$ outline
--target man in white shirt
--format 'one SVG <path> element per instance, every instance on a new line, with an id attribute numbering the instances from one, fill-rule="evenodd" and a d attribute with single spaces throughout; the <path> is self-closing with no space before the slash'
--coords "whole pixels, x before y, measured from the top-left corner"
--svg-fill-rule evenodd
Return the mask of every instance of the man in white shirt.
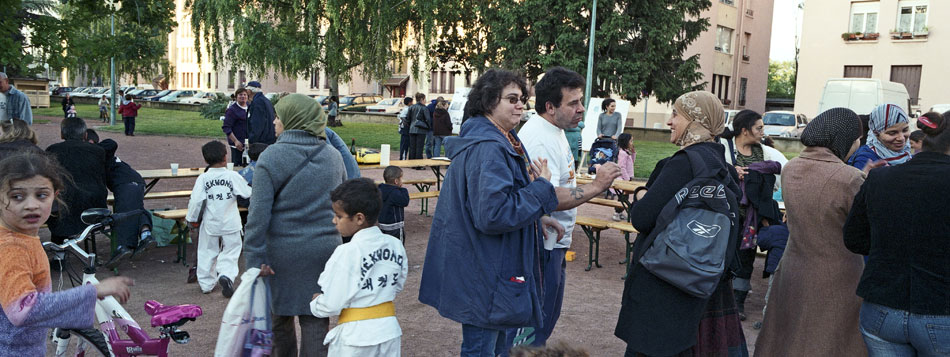
<path id="1" fill-rule="evenodd" d="M 529 156 L 533 159 L 546 159 L 551 173 L 551 182 L 555 189 L 558 199 L 557 211 L 551 214 L 565 229 L 565 234 L 554 246 L 553 250 L 545 250 L 542 255 L 544 298 L 542 305 L 544 320 L 542 326 L 531 331 L 527 327 L 518 332 L 509 331 L 509 343 L 518 335 L 534 334 L 532 345 L 543 346 L 551 334 L 559 316 L 564 293 L 565 277 L 565 253 L 570 248 L 576 216 L 576 207 L 604 192 L 620 174 L 619 166 L 611 162 L 599 167 L 595 180 L 590 184 L 577 187 L 574 166 L 574 157 L 563 129 L 575 128 L 583 118 L 584 112 L 583 96 L 584 78 L 575 72 L 562 67 L 556 67 L 547 71 L 544 76 L 535 86 L 538 115 L 532 115 L 518 133 Z M 526 336 L 525 341 L 531 341 L 530 336 Z M 552 234 L 546 231 L 546 239 Z"/>

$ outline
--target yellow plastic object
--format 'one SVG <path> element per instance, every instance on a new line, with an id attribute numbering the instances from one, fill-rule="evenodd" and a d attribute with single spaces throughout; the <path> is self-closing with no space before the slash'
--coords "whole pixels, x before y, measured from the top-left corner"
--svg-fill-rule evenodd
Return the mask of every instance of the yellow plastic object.
<path id="1" fill-rule="evenodd" d="M 369 149 L 365 148 L 360 148 L 356 150 L 356 159 L 359 164 L 376 164 L 380 163 L 380 154 L 378 150 Z"/>
<path id="2" fill-rule="evenodd" d="M 569 262 L 575 261 L 574 260 L 577 254 L 573 251 L 567 251 L 565 254 L 565 260 Z"/>

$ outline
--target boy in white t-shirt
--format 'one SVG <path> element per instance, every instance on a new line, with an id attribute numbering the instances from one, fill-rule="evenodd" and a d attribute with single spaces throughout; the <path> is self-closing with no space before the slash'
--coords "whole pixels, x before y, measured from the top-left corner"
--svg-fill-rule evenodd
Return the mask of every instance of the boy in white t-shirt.
<path id="1" fill-rule="evenodd" d="M 381 232 L 376 223 L 382 204 L 381 195 L 373 180 L 366 178 L 359 178 L 346 181 L 335 189 L 330 196 L 335 215 L 334 224 L 343 237 L 353 236 L 351 240 L 335 249 L 318 281 L 323 293 L 315 295 L 310 304 L 311 311 L 314 316 L 323 318 L 340 315 L 338 325 L 327 334 L 323 344 L 329 344 L 329 356 L 400 356 L 401 329 L 395 315 L 393 299 L 403 289 L 408 271 L 408 261 L 404 247 L 398 239 Z"/>
<path id="2" fill-rule="evenodd" d="M 198 224 L 200 215 L 200 223 L 197 253 L 197 276 L 199 285 L 203 293 L 208 294 L 214 289 L 216 282 L 222 284 L 222 294 L 229 299 L 234 293 L 233 282 L 239 271 L 237 262 L 242 250 L 242 225 L 237 204 L 237 197 L 250 198 L 251 189 L 243 177 L 226 167 L 229 160 L 227 146 L 219 141 L 212 141 L 202 146 L 202 154 L 205 160 L 211 167 L 197 178 L 189 203 L 189 208 L 186 220 L 194 226 Z"/>

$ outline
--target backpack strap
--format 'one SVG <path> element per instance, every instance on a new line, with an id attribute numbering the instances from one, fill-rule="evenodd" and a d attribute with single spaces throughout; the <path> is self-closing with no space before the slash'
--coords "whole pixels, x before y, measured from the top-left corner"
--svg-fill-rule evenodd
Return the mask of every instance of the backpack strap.
<path id="1" fill-rule="evenodd" d="M 735 165 L 737 161 L 737 157 L 734 145 L 734 139 L 726 139 L 727 143 L 728 143 L 729 149 L 731 154 L 732 164 Z"/>
<path id="2" fill-rule="evenodd" d="M 724 167 L 720 167 L 718 170 L 709 168 L 706 164 L 704 158 L 699 153 L 692 150 L 680 150 L 687 154 L 692 170 L 694 178 L 699 177 L 705 177 L 714 178 L 721 181 L 728 176 L 728 172 Z"/>

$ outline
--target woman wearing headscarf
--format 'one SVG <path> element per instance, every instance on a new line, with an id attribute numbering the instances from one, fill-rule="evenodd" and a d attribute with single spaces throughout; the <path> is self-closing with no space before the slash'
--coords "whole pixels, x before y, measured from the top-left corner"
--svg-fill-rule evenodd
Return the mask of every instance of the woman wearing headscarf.
<path id="1" fill-rule="evenodd" d="M 419 295 L 420 302 L 436 308 L 441 315 L 462 325 L 461 356 L 494 356 L 508 352 L 506 329 L 538 325 L 542 321 L 541 302 L 541 273 L 540 252 L 543 227 L 561 227 L 554 219 L 545 215 L 555 211 L 558 201 L 545 160 L 531 161 L 514 129 L 520 122 L 526 99 L 527 88 L 522 76 L 509 71 L 493 69 L 487 71 L 474 83 L 466 104 L 463 124 L 459 136 L 446 138 L 445 149 L 452 162 L 447 171 L 433 220 L 422 273 Z"/>
<path id="2" fill-rule="evenodd" d="M 809 123 L 802 133 L 801 141 L 806 147 L 797 158 L 790 160 L 785 166 L 782 173 L 783 196 L 787 212 L 789 236 L 785 252 L 774 276 L 761 331 L 755 345 L 755 355 L 764 356 L 867 356 L 858 326 L 858 316 L 861 300 L 854 292 L 864 265 L 862 258 L 848 251 L 842 240 L 842 229 L 854 198 L 864 180 L 865 173 L 846 164 L 845 160 L 858 148 L 862 125 L 856 113 L 846 108 L 834 108 L 820 114 Z"/>
<path id="3" fill-rule="evenodd" d="M 281 99 L 275 107 L 276 116 L 274 123 L 278 140 L 264 151 L 257 162 L 254 177 L 254 193 L 251 198 L 244 249 L 246 267 L 261 267 L 261 276 L 268 276 L 272 297 L 274 356 L 297 356 L 297 339 L 295 333 L 295 316 L 299 321 L 301 336 L 300 356 L 326 356 L 327 348 L 323 343 L 328 327 L 328 319 L 311 316 L 309 304 L 314 294 L 322 292 L 315 277 L 319 276 L 333 251 L 342 241 L 334 225 L 330 192 L 347 178 L 341 154 L 326 142 L 327 117 L 318 103 L 305 95 L 291 94 Z"/>
<path id="4" fill-rule="evenodd" d="M 922 151 L 903 165 L 872 170 L 856 196 L 844 227 L 844 244 L 851 252 L 868 256 L 867 264 L 857 285 L 857 297 L 864 299 L 860 309 L 860 329 L 870 356 L 947 356 L 950 351 L 950 240 L 947 233 L 950 229 L 950 212 L 946 200 L 950 193 L 950 124 L 946 114 L 928 113 L 918 118 L 917 125 L 923 132 Z"/>
<path id="5" fill-rule="evenodd" d="M 631 212 L 631 223 L 640 233 L 640 238 L 635 241 L 632 260 L 625 283 L 620 314 L 614 334 L 627 343 L 626 356 L 708 356 L 747 356 L 748 352 L 736 308 L 732 286 L 732 276 L 728 271 L 724 273 L 713 295 L 706 299 L 693 296 L 660 279 L 645 269 L 639 262 L 645 251 L 653 243 L 648 239 L 652 230 L 665 228 L 654 226 L 662 210 L 675 194 L 695 177 L 686 151 L 692 151 L 702 156 L 707 167 L 713 170 L 727 169 L 731 176 L 725 187 L 739 197 L 736 170 L 724 161 L 725 148 L 713 139 L 724 130 L 724 112 L 720 101 L 710 92 L 697 91 L 684 94 L 675 101 L 673 113 L 667 124 L 672 128 L 670 142 L 682 147 L 680 151 L 657 164 L 644 190 L 638 190 Z M 726 267 L 735 264 L 738 232 L 735 222 L 732 234 L 725 255 Z"/>
<path id="6" fill-rule="evenodd" d="M 910 129 L 908 116 L 901 107 L 895 104 L 882 104 L 874 109 L 870 115 L 868 124 L 867 143 L 859 148 L 847 162 L 861 171 L 869 163 L 873 163 L 872 169 L 883 165 L 889 166 L 902 164 L 911 158 L 912 152 L 909 142 Z"/>

